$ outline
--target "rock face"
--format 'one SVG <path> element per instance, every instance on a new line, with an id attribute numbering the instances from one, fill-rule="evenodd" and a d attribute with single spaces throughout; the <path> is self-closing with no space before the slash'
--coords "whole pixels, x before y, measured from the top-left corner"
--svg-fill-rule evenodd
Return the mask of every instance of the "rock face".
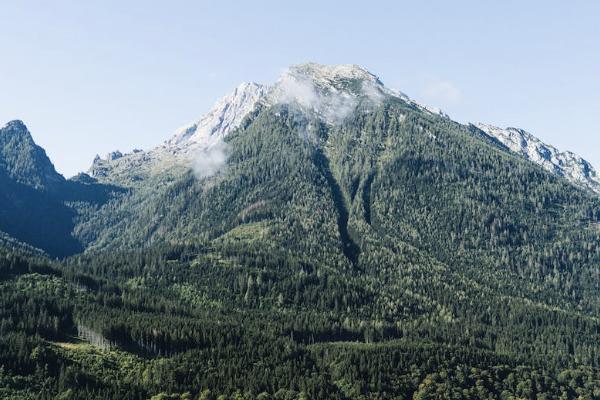
<path id="1" fill-rule="evenodd" d="M 122 157 L 123 155 L 120 151 L 116 150 L 116 151 L 111 152 L 106 155 L 105 159 L 110 161 L 118 159 Z"/>
<path id="2" fill-rule="evenodd" d="M 488 124 L 478 123 L 475 126 L 491 138 L 495 140 L 513 152 L 541 166 L 545 169 L 551 172 L 564 177 L 571 182 L 589 189 L 600 194 L 600 177 L 591 164 L 579 156 L 571 152 L 566 151 L 562 152 L 554 147 L 543 142 L 531 134 L 521 129 L 511 127 L 503 129 Z"/>
<path id="3" fill-rule="evenodd" d="M 108 181 L 128 185 L 158 174 L 189 168 L 192 164 L 195 157 L 207 149 L 221 142 L 226 135 L 240 125 L 242 121 L 257 105 L 266 96 L 266 87 L 253 83 L 242 83 L 233 92 L 219 100 L 207 114 L 197 121 L 178 129 L 172 137 L 162 145 L 148 151 L 144 151 L 137 149 L 131 153 L 123 154 L 119 152 L 117 157 L 110 155 L 104 158 L 96 157 L 89 171 L 90 175 L 102 181 Z"/>
<path id="4" fill-rule="evenodd" d="M 198 121 L 179 129 L 167 143 L 168 147 L 173 148 L 179 148 L 192 145 L 207 146 L 213 144 L 222 139 L 228 133 L 239 126 L 245 116 L 249 114 L 264 97 L 267 89 L 263 86 L 255 83 L 242 83 L 230 94 L 224 97 L 215 104 L 212 110 Z"/>

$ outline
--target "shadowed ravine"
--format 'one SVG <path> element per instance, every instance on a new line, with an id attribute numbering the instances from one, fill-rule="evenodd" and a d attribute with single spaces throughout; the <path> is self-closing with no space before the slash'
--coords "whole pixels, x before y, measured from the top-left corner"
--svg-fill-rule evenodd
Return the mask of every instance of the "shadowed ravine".
<path id="1" fill-rule="evenodd" d="M 323 153 L 322 150 L 315 150 L 315 160 L 317 164 L 321 169 L 331 190 L 338 217 L 337 219 L 338 229 L 342 243 L 342 247 L 343 253 L 354 266 L 357 263 L 360 252 L 360 248 L 353 240 L 348 230 L 348 224 L 349 214 L 342 191 L 337 181 L 331 171 L 329 160 Z"/>
<path id="2" fill-rule="evenodd" d="M 374 174 L 370 174 L 367 179 L 364 185 L 362 200 L 363 200 L 364 213 L 365 221 L 371 226 L 371 187 L 375 176 Z"/>

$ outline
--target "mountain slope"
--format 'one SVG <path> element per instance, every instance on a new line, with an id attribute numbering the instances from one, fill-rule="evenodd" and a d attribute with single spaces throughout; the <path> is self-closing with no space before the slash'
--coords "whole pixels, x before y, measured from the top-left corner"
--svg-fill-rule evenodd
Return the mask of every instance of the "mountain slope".
<path id="1" fill-rule="evenodd" d="M 534 136 L 523 130 L 515 128 L 509 128 L 503 129 L 489 125 L 478 123 L 475 126 L 491 138 L 507 148 L 511 151 L 535 163 L 540 165 L 545 169 L 553 173 L 564 177 L 571 182 L 575 184 L 589 189 L 600 194 L 600 177 L 592 165 L 582 158 L 571 152 L 561 152 L 554 147 L 544 143 Z"/>
<path id="2" fill-rule="evenodd" d="M 78 212 L 77 207 L 84 204 L 86 208 L 94 207 L 107 201 L 113 191 L 118 192 L 118 188 L 98 184 L 94 181 L 87 181 L 80 176 L 66 181 L 63 176 L 57 173 L 53 165 L 42 148 L 36 145 L 25 125 L 20 121 L 12 121 L 0 130 L 0 196 L 0 230 L 20 241 L 42 250 L 52 256 L 61 257 L 80 252 L 84 249 L 81 244 L 73 235 Z"/>
<path id="3" fill-rule="evenodd" d="M 137 150 L 128 154 L 123 154 L 117 151 L 110 154 L 104 158 L 96 157 L 89 171 L 91 176 L 102 181 L 128 186 L 134 185 L 141 180 L 158 175 L 178 174 L 190 168 L 198 154 L 222 141 L 227 134 L 239 126 L 242 121 L 257 105 L 263 98 L 266 90 L 263 86 L 252 83 L 244 83 L 237 87 L 234 91 L 217 102 L 209 112 L 198 121 L 180 128 L 171 138 L 162 145 L 148 151 Z"/>

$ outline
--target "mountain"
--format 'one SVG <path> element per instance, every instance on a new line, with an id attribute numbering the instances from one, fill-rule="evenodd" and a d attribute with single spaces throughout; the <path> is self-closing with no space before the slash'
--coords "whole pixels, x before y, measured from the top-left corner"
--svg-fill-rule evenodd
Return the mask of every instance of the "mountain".
<path id="1" fill-rule="evenodd" d="M 0 194 L 0 230 L 18 240 L 58 255 L 65 255 L 82 250 L 72 237 L 74 212 L 56 199 L 56 195 L 65 184 L 65 179 L 55 171 L 44 150 L 35 144 L 25 125 L 20 121 L 12 121 L 0 129 L 0 184 L 3 188 Z"/>
<path id="2" fill-rule="evenodd" d="M 600 197 L 591 190 L 520 155 L 478 126 L 458 124 L 446 115 L 387 88 L 378 77 L 355 65 L 326 66 L 313 63 L 291 67 L 273 85 L 244 84 L 216 105 L 208 115 L 176 132 L 173 138 L 154 149 L 97 158 L 90 171 L 50 190 L 54 202 L 69 209 L 70 236 L 83 250 L 69 249 L 70 257 L 57 261 L 0 249 L 0 361 L 0 397 L 141 399 L 146 398 L 348 399 L 519 398 L 595 398 L 600 396 L 600 295 Z M 32 203 L 18 211 L 20 216 L 38 208 Z"/>
<path id="3" fill-rule="evenodd" d="M 600 177 L 594 168 L 590 163 L 579 156 L 571 152 L 561 152 L 554 147 L 543 142 L 529 133 L 521 129 L 513 128 L 508 128 L 504 129 L 485 124 L 479 123 L 474 125 L 491 138 L 514 153 L 518 154 L 531 161 L 542 166 L 546 170 L 563 177 L 575 184 L 589 189 L 600 194 Z"/>
<path id="4" fill-rule="evenodd" d="M 11 121 L 0 129 L 0 185 L 3 189 L 0 193 L 0 231 L 15 239 L 3 241 L 13 247 L 19 242 L 23 242 L 22 248 L 30 246 L 44 251 L 52 256 L 63 257 L 83 250 L 81 243 L 74 237 L 75 221 L 77 214 L 76 206 L 80 203 L 85 204 L 87 208 L 106 202 L 111 192 L 118 193 L 119 189 L 89 181 L 85 182 L 78 176 L 71 180 L 67 180 L 57 172 L 43 149 L 36 144 L 26 126 L 20 121 Z"/>
<path id="5" fill-rule="evenodd" d="M 22 121 L 15 120 L 8 123 L 0 129 L 0 170 L 6 175 L 17 182 L 27 185 L 35 189 L 50 190 L 54 186 L 61 184 L 65 179 L 57 173 L 53 165 L 42 148 L 35 144 L 31 135 Z"/>
<path id="6" fill-rule="evenodd" d="M 317 149 L 321 161 L 331 163 L 338 152 L 339 141 L 348 134 L 342 128 L 358 113 L 368 115 L 380 109 L 389 109 L 390 104 L 401 105 L 409 111 L 400 111 L 398 124 L 410 115 L 436 120 L 448 126 L 445 131 L 469 132 L 468 137 L 482 137 L 486 140 L 476 140 L 480 145 L 495 144 L 496 149 L 515 152 L 482 129 L 486 126 L 473 127 L 460 125 L 441 112 L 418 104 L 405 95 L 386 88 L 378 77 L 355 65 L 338 65 L 330 66 L 311 63 L 288 68 L 274 85 L 243 84 L 218 102 L 209 113 L 198 121 L 180 129 L 164 144 L 147 152 L 139 151 L 123 155 L 118 152 L 103 159 L 96 158 L 89 174 L 103 183 L 136 188 L 125 197 L 112 203 L 105 216 L 102 209 L 88 219 L 82 219 L 76 231 L 84 246 L 95 249 L 126 245 L 136 246 L 166 240 L 188 240 L 191 232 L 197 232 L 200 237 L 211 236 L 210 231 L 219 232 L 233 227 L 234 215 L 208 222 L 202 218 L 210 209 L 217 215 L 223 211 L 213 210 L 224 200 L 215 193 L 235 175 L 238 180 L 248 179 L 243 170 L 238 170 L 235 155 L 239 152 L 236 143 L 246 143 L 251 135 L 243 133 L 263 119 L 257 117 L 278 110 L 293 119 L 299 135 Z M 323 173 L 336 196 L 337 210 L 343 221 L 350 210 L 345 210 L 361 185 L 367 185 L 368 177 L 345 177 L 353 180 L 347 193 L 337 188 L 340 171 L 334 170 L 335 165 L 329 165 Z M 582 160 L 569 164 L 555 152 L 556 165 L 563 165 L 562 169 L 554 168 L 551 172 L 581 185 L 583 181 L 574 181 L 576 165 L 590 165 Z M 179 209 L 175 207 L 178 203 L 170 199 L 174 190 L 181 191 L 184 187 L 187 192 Z M 373 143 L 373 151 L 389 147 L 389 143 Z M 436 144 L 437 135 L 428 130 L 426 136 Z M 241 193 L 237 192 L 229 205 L 238 203 Z M 261 208 L 249 202 L 244 206 L 256 211 Z M 246 194 L 256 198 L 255 204 L 266 202 L 258 196 Z M 293 153 L 297 147 L 307 147 L 299 144 L 288 150 Z M 356 144 L 363 148 L 366 137 Z M 276 137 L 271 145 L 281 146 Z M 343 226 L 339 235 L 348 236 Z M 215 178 L 201 184 L 203 178 Z M 241 207 L 236 214 L 246 214 Z M 589 169 L 588 176 L 593 177 L 593 169 Z M 346 138 L 353 142 L 357 138 Z M 211 182 L 219 183 L 216 188 Z"/>
<path id="7" fill-rule="evenodd" d="M 197 244 L 225 240 L 254 232 L 253 246 L 278 247 L 318 265 L 333 265 L 344 270 L 389 271 L 396 257 L 418 258 L 443 265 L 442 270 L 459 268 L 457 283 L 465 279 L 484 284 L 491 274 L 495 282 L 502 273 L 536 285 L 553 296 L 552 305 L 563 303 L 597 313 L 595 264 L 598 239 L 598 196 L 514 153 L 475 126 L 458 124 L 441 113 L 433 112 L 388 89 L 375 76 L 356 66 L 322 66 L 310 64 L 291 68 L 271 87 L 250 86 L 255 96 L 244 96 L 239 89 L 232 98 L 249 98 L 248 107 L 219 106 L 210 114 L 214 129 L 202 130 L 202 141 L 191 140 L 197 131 L 180 130 L 172 141 L 146 154 L 163 154 L 161 168 L 136 180 L 127 178 L 130 168 L 98 178 L 107 183 L 134 182 L 128 190 L 92 213 L 80 216 L 74 233 L 89 253 L 145 248 L 166 244 Z M 110 162 L 113 166 L 129 164 L 138 155 L 125 155 Z M 487 289 L 509 295 L 501 284 Z M 179 158 L 178 154 L 196 155 L 192 161 Z M 529 295 L 520 288 L 516 292 L 534 301 Z M 222 120 L 239 122 L 219 125 Z M 213 138 L 207 132 L 219 132 Z"/>

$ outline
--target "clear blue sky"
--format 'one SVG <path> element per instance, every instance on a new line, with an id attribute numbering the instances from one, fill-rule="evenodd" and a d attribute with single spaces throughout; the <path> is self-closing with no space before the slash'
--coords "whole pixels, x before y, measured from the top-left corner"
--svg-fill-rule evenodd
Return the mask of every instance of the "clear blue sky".
<path id="1" fill-rule="evenodd" d="M 286 66 L 307 61 L 360 64 L 379 76 L 389 87 L 399 89 L 417 100 L 443 109 L 455 119 L 521 127 L 562 149 L 575 151 L 600 167 L 600 1 L 308 1 L 86 1 L 21 1 L 0 2 L 0 124 L 20 118 L 28 125 L 36 141 L 45 148 L 61 173 L 69 176 L 88 168 L 95 153 L 103 154 L 115 149 L 150 148 L 167 139 L 177 127 L 200 117 L 220 97 L 243 81 L 272 82 Z"/>

